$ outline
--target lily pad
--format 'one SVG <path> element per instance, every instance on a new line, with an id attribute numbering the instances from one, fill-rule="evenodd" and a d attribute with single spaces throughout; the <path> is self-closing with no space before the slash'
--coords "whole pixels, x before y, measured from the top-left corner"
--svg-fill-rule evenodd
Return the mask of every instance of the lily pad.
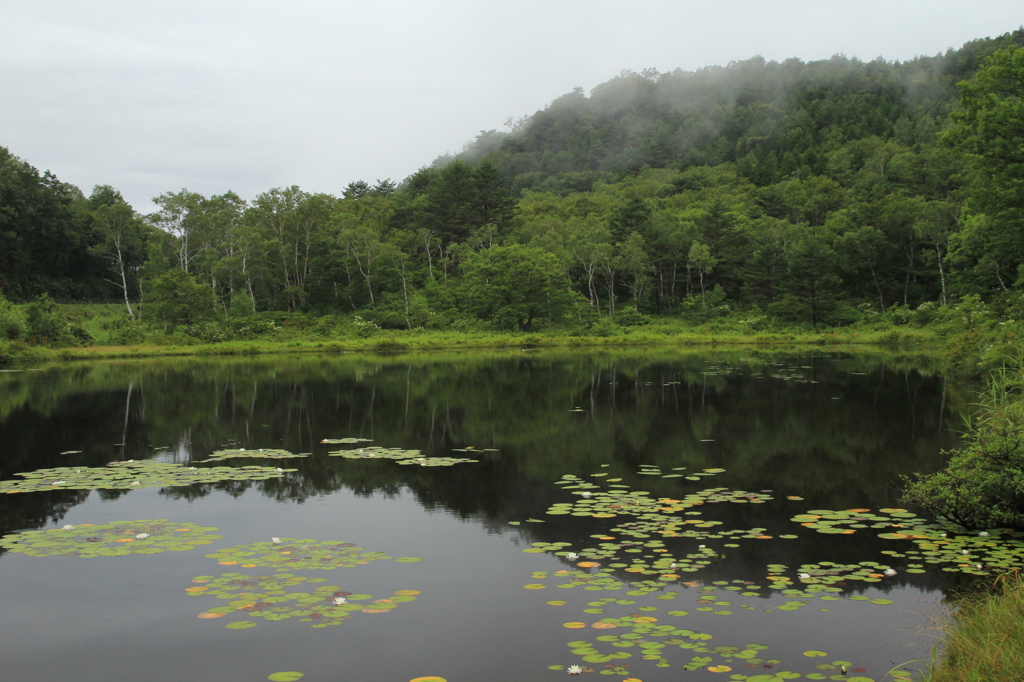
<path id="1" fill-rule="evenodd" d="M 108 463 L 105 467 L 61 467 L 14 474 L 26 480 L 10 480 L 0 482 L 0 493 L 10 494 L 51 490 L 131 490 L 137 488 L 182 486 L 196 483 L 214 483 L 230 480 L 262 480 L 282 477 L 284 473 L 296 470 L 256 466 L 232 467 L 223 466 L 205 467 L 193 467 L 180 464 L 147 460 L 128 460 Z"/>
<path id="2" fill-rule="evenodd" d="M 232 458 L 251 458 L 274 459 L 283 459 L 309 456 L 306 454 L 295 454 L 285 450 L 275 449 L 248 449 L 241 448 L 237 449 L 232 449 L 220 450 L 213 452 L 209 458 L 200 461 L 204 462 L 219 461 Z"/>
<path id="3" fill-rule="evenodd" d="M 351 567 L 392 558 L 382 552 L 368 551 L 352 543 L 336 541 L 327 541 L 319 542 L 315 540 L 287 538 L 275 538 L 271 541 L 234 546 L 206 555 L 209 558 L 218 559 L 222 565 L 243 564 L 250 567 L 259 566 L 295 569 L 333 569 L 339 567 Z"/>
<path id="4" fill-rule="evenodd" d="M 304 673 L 293 671 L 284 671 L 273 673 L 266 678 L 272 682 L 293 682 L 304 677 Z"/>
<path id="5" fill-rule="evenodd" d="M 210 533 L 218 528 L 200 526 L 196 524 L 175 522 L 165 519 L 145 520 L 117 521 L 99 525 L 89 524 L 68 525 L 62 528 L 39 531 L 27 531 L 0 537 L 0 546 L 10 551 L 38 557 L 53 556 L 81 557 L 122 556 L 129 554 L 156 554 L 171 550 L 190 550 L 202 545 L 210 544 L 223 536 Z"/>
<path id="6" fill-rule="evenodd" d="M 334 585 L 322 585 L 308 592 L 293 590 L 296 586 L 326 582 L 323 578 L 309 578 L 288 573 L 254 576 L 238 573 L 224 573 L 220 577 L 200 576 L 193 580 L 200 583 L 205 589 L 189 588 L 185 593 L 193 596 L 214 597 L 226 601 L 226 606 L 207 609 L 204 613 L 223 613 L 243 615 L 268 621 L 280 621 L 294 618 L 318 628 L 339 624 L 359 613 L 378 614 L 387 613 L 417 598 L 404 589 L 388 598 L 375 600 L 370 594 L 355 594 Z M 256 626 L 255 620 L 237 620 L 225 625 L 230 629 L 242 629 Z"/>

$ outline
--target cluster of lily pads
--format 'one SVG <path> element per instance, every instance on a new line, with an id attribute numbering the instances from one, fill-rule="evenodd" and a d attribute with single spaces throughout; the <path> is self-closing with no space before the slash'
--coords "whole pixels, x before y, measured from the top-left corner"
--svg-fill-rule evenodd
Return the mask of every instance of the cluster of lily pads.
<path id="1" fill-rule="evenodd" d="M 625 674 L 629 666 L 622 661 L 637 656 L 657 667 L 670 667 L 669 654 L 677 648 L 694 655 L 681 666 L 686 670 L 706 669 L 715 673 L 729 672 L 740 666 L 751 668 L 772 668 L 781 664 L 780 660 L 766 657 L 761 652 L 768 647 L 757 644 L 747 644 L 742 647 L 726 645 L 713 647 L 709 642 L 714 638 L 712 634 L 673 624 L 671 620 L 689 615 L 688 611 L 672 610 L 662 613 L 654 606 L 635 606 L 637 600 L 606 597 L 588 603 L 587 614 L 604 614 L 609 607 L 624 606 L 634 611 L 625 615 L 606 615 L 595 622 L 569 621 L 562 626 L 571 629 L 594 629 L 604 631 L 595 641 L 579 640 L 568 643 L 571 653 L 580 656 L 585 664 L 603 664 L 603 674 Z M 851 661 L 835 661 L 816 665 L 818 672 L 804 673 L 777 671 L 762 679 L 768 680 L 791 679 L 838 679 L 871 682 L 871 678 L 858 675 L 847 677 L 850 667 L 855 673 L 866 672 L 861 668 L 854 668 Z M 733 612 L 721 607 L 733 605 L 722 595 L 715 595 L 716 586 L 701 589 L 698 610 L 727 615 Z M 803 653 L 810 658 L 822 658 L 828 656 L 825 652 L 811 650 Z M 679 596 L 679 592 L 663 592 L 656 599 L 672 600 Z M 780 610 L 796 610 L 791 601 L 776 608 Z M 726 589 L 745 590 L 747 586 L 726 584 Z M 551 606 L 564 606 L 567 602 L 560 600 L 548 601 Z M 731 678 L 739 680 L 760 679 L 738 674 Z M 583 666 L 575 666 L 579 672 L 593 672 Z M 640 596 L 643 591 L 635 590 L 628 593 Z M 563 666 L 557 665 L 550 668 L 561 670 Z"/>
<path id="2" fill-rule="evenodd" d="M 160 462 L 151 460 L 128 460 L 108 463 L 105 467 L 60 467 L 15 474 L 25 480 L 10 480 L 0 482 L 0 493 L 20 493 L 50 490 L 92 490 L 97 489 L 128 490 L 137 488 L 183 486 L 195 483 L 215 483 L 224 481 L 265 480 L 282 477 L 284 473 L 297 470 L 255 466 L 234 467 L 222 466 L 197 468 L 175 463 Z"/>
<path id="3" fill-rule="evenodd" d="M 340 624 L 357 613 L 382 614 L 390 612 L 402 603 L 414 601 L 420 592 L 416 590 L 399 590 L 386 598 L 376 599 L 370 594 L 354 594 L 336 585 L 322 585 L 304 593 L 293 588 L 298 585 L 327 582 L 322 578 L 309 578 L 288 573 L 259 576 L 252 576 L 240 573 L 226 573 L 219 576 L 198 576 L 191 581 L 198 585 L 185 590 L 187 594 L 195 596 L 212 596 L 228 602 L 223 606 L 212 607 L 198 614 L 199 619 L 221 618 L 231 614 L 243 614 L 249 618 L 226 623 L 227 629 L 248 629 L 257 625 L 256 618 L 268 621 L 280 621 L 294 618 L 309 623 L 316 629 Z"/>
<path id="4" fill-rule="evenodd" d="M 406 450 L 399 448 L 388 448 L 377 446 L 371 446 L 350 450 L 340 450 L 328 452 L 329 456 L 351 459 L 391 459 L 402 465 L 415 465 L 427 467 L 440 466 L 451 466 L 462 463 L 474 463 L 479 461 L 466 458 L 436 457 L 423 457 L 420 450 Z"/>
<path id="5" fill-rule="evenodd" d="M 77 557 L 122 556 L 130 554 L 157 554 L 169 551 L 185 551 L 209 544 L 224 536 L 212 534 L 217 528 L 205 527 L 190 523 L 178 523 L 163 519 L 152 520 L 120 521 L 97 525 L 92 524 L 66 525 L 61 528 L 42 531 L 27 531 L 3 536 L 0 540 L 0 547 L 31 556 L 60 556 Z"/>
<path id="6" fill-rule="evenodd" d="M 604 631 L 591 640 L 579 639 L 567 643 L 570 653 L 581 657 L 583 663 L 602 665 L 604 674 L 628 674 L 629 665 L 623 661 L 637 657 L 658 667 L 670 667 L 669 655 L 677 649 L 692 655 L 682 668 L 691 671 L 704 668 L 713 673 L 732 672 L 735 668 L 770 669 L 781 664 L 781 660 L 766 656 L 767 645 L 751 643 L 741 646 L 725 645 L 713 646 L 711 634 L 660 621 L 658 617 L 649 614 L 658 610 L 651 607 L 638 607 L 635 613 L 617 617 L 606 617 L 589 625 L 581 621 L 564 622 L 563 627 L 571 629 L 594 629 Z M 834 679 L 858 682 L 873 682 L 872 678 L 858 675 L 867 670 L 855 667 L 852 661 L 836 660 L 815 665 L 817 672 L 803 673 L 788 671 L 774 671 L 766 675 L 732 675 L 733 680 L 781 680 L 802 678 L 816 680 Z M 581 665 L 568 666 L 552 665 L 551 670 L 567 670 L 571 673 L 594 672 L 592 668 Z M 827 652 L 809 649 L 802 654 L 811 659 L 828 658 Z M 632 600 L 606 600 L 594 603 L 603 604 L 607 602 L 633 604 Z M 667 616 L 682 616 L 687 612 L 669 611 Z M 566 603 L 555 601 L 548 604 L 559 605 Z"/>
<path id="7" fill-rule="evenodd" d="M 219 550 L 205 556 L 217 559 L 221 565 L 240 565 L 247 568 L 255 566 L 277 568 L 302 569 L 333 569 L 339 567 L 351 567 L 368 564 L 373 561 L 393 559 L 383 552 L 368 551 L 352 543 L 333 541 L 319 541 L 312 539 L 274 538 L 269 542 L 258 542 L 246 545 L 239 545 Z M 419 557 L 402 557 L 394 560 L 404 563 L 420 561 Z"/>
<path id="8" fill-rule="evenodd" d="M 763 503 L 773 499 L 770 491 L 751 492 L 714 487 L 674 498 L 653 496 L 646 491 L 632 490 L 620 480 L 599 472 L 587 478 L 567 474 L 555 484 L 575 495 L 573 500 L 552 504 L 546 514 L 615 519 L 621 523 L 593 536 L 598 542 L 575 551 L 568 542 L 535 542 L 523 552 L 554 554 L 575 565 L 549 575 L 559 581 L 552 587 L 618 594 L 600 597 L 588 602 L 582 613 L 600 618 L 596 622 L 569 621 L 563 627 L 621 631 L 604 633 L 595 642 L 571 641 L 572 653 L 582 656 L 584 664 L 601 664 L 603 674 L 629 675 L 626 659 L 635 654 L 659 667 L 670 666 L 665 653 L 674 648 L 690 650 L 694 656 L 682 666 L 689 671 L 703 668 L 713 672 L 730 672 L 737 666 L 772 668 L 781 661 L 762 658 L 757 647 L 709 647 L 710 635 L 672 624 L 671 620 L 689 615 L 688 610 L 661 610 L 647 599 L 672 601 L 684 594 L 670 588 L 679 585 L 699 589 L 695 605 L 687 608 L 710 615 L 729 616 L 740 610 L 771 612 L 795 611 L 814 605 L 824 614 L 832 603 L 843 600 L 889 606 L 894 601 L 857 594 L 841 595 L 850 583 L 882 583 L 898 574 L 894 567 L 871 560 L 849 565 L 825 561 L 793 568 L 780 564 L 768 564 L 763 585 L 741 580 L 719 581 L 705 585 L 696 580 L 682 581 L 683 573 L 693 573 L 723 558 L 722 549 L 739 547 L 738 540 L 797 539 L 795 534 L 769 535 L 768 529 L 724 530 L 721 522 L 704 518 L 701 509 L 716 503 Z M 867 528 L 906 531 L 880 535 L 893 539 L 908 538 L 929 544 L 922 547 L 935 561 L 952 556 L 953 549 L 966 541 L 943 535 L 950 547 L 936 552 L 935 537 L 917 536 L 925 522 L 903 509 L 861 510 L 843 512 L 816 509 L 792 519 L 818 532 L 841 533 Z M 735 680 L 831 679 L 867 682 L 872 678 L 848 674 L 865 672 L 846 661 L 817 664 L 817 672 L 774 671 L 766 675 L 731 675 Z M 666 543 L 670 537 L 695 540 L 683 556 L 674 556 Z M 665 473 L 658 467 L 643 465 L 638 474 L 700 480 L 700 476 Z M 971 555 L 992 542 L 986 536 L 971 538 Z M 550 667 L 575 674 L 595 671 L 582 665 Z M 900 564 L 900 572 L 924 572 L 923 563 Z M 725 539 L 718 549 L 698 543 L 706 539 Z M 531 590 L 546 590 L 550 585 L 534 582 L 523 586 Z M 547 580 L 549 572 L 534 572 L 534 581 Z M 825 652 L 807 651 L 805 657 L 827 657 Z M 913 556 L 913 552 L 886 552 L 899 557 Z M 551 606 L 565 606 L 566 600 L 547 601 Z M 634 612 L 624 615 L 615 613 L 621 606 Z M 1013 560 L 1003 544 L 1004 561 Z M 638 580 L 622 578 L 622 574 L 635 574 Z M 716 469 L 704 472 L 712 476 L 724 470 Z M 782 598 L 765 603 L 774 593 Z"/>
<path id="9" fill-rule="evenodd" d="M 868 509 L 832 510 L 813 510 L 794 516 L 792 520 L 820 533 L 849 534 L 868 528 L 887 531 L 877 535 L 885 540 L 910 540 L 917 549 L 882 551 L 892 558 L 909 560 L 905 571 L 909 573 L 925 573 L 927 564 L 941 565 L 941 571 L 958 572 L 975 575 L 990 575 L 1024 565 L 1024 533 L 1006 528 L 992 529 L 975 534 L 967 533 L 953 524 L 931 522 L 904 509 L 884 508 L 874 512 Z"/>
<path id="10" fill-rule="evenodd" d="M 227 449 L 214 451 L 209 458 L 200 461 L 204 462 L 219 461 L 232 458 L 285 459 L 290 458 L 307 457 L 310 453 L 302 453 L 296 454 L 286 450 L 278 449 L 251 449 L 239 448 L 237 449 Z"/>
<path id="11" fill-rule="evenodd" d="M 717 468 L 708 468 L 701 471 L 688 474 L 680 473 L 686 470 L 688 467 L 674 467 L 670 470 L 676 473 L 666 474 L 662 472 L 661 468 L 655 465 L 640 465 L 640 471 L 636 472 L 640 475 L 652 475 L 659 476 L 666 479 L 677 478 L 685 478 L 692 481 L 700 480 L 701 477 L 712 476 L 726 471 L 725 469 Z"/>

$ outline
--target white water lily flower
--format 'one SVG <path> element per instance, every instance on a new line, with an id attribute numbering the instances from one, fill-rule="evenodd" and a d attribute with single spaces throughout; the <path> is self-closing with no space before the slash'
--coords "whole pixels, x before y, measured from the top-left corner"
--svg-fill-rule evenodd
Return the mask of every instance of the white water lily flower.
<path id="1" fill-rule="evenodd" d="M 896 569 L 890 568 L 886 568 L 883 574 L 889 577 L 895 576 L 897 573 Z"/>
<path id="2" fill-rule="evenodd" d="M 57 480 L 52 483 L 52 485 L 62 485 L 66 484 L 66 481 L 62 480 Z"/>
<path id="3" fill-rule="evenodd" d="M 281 468 L 276 468 L 276 472 L 279 473 L 283 473 L 284 470 Z"/>
<path id="4" fill-rule="evenodd" d="M 982 564 L 976 564 L 976 569 L 982 569 Z"/>
<path id="5" fill-rule="evenodd" d="M 130 485 L 135 486 L 141 485 L 140 484 L 140 482 L 138 481 L 132 481 Z"/>
<path id="6" fill-rule="evenodd" d="M 334 605 L 341 605 L 347 603 L 347 599 L 344 597 L 338 597 L 333 600 Z"/>
<path id="7" fill-rule="evenodd" d="M 148 533 L 143 532 L 141 533 L 136 534 L 136 539 L 144 539 L 149 537 L 151 535 Z"/>
<path id="8" fill-rule="evenodd" d="M 966 555 L 965 556 L 969 554 L 968 550 L 964 549 L 963 551 L 962 549 L 962 555 Z"/>
<path id="9" fill-rule="evenodd" d="M 810 574 L 806 573 L 800 573 L 798 577 L 802 580 L 805 580 L 811 578 Z"/>
<path id="10" fill-rule="evenodd" d="M 592 493 L 588 491 L 586 491 L 581 493 L 581 496 L 585 498 L 590 498 L 592 495 Z"/>
<path id="11" fill-rule="evenodd" d="M 706 546 L 702 544 L 698 546 L 698 549 L 705 549 Z"/>
<path id="12" fill-rule="evenodd" d="M 989 532 L 985 531 L 983 531 L 979 533 L 979 536 L 984 537 L 985 537 L 989 536 Z"/>
<path id="13" fill-rule="evenodd" d="M 70 530 L 74 529 L 75 526 L 71 524 L 67 524 L 62 527 L 63 530 Z"/>
<path id="14" fill-rule="evenodd" d="M 940 537 L 945 538 L 947 537 L 947 533 L 945 532 L 944 532 L 940 534 Z"/>
<path id="15" fill-rule="evenodd" d="M 273 544 L 280 544 L 281 542 L 280 538 L 276 537 L 272 537 L 272 539 L 271 539 Z"/>
<path id="16" fill-rule="evenodd" d="M 566 558 L 570 561 L 574 561 L 578 559 L 579 555 L 578 554 L 573 552 L 570 552 L 566 554 Z"/>
<path id="17" fill-rule="evenodd" d="M 578 665 L 571 665 L 567 667 L 567 674 L 573 675 L 577 675 L 582 673 L 582 668 Z"/>
<path id="18" fill-rule="evenodd" d="M 673 562 L 670 564 L 670 568 L 675 568 L 677 567 L 677 563 Z"/>

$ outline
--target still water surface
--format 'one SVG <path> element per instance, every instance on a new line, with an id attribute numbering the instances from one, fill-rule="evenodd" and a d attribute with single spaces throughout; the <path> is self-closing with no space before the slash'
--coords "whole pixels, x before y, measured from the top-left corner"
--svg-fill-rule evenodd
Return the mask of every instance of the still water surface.
<path id="1" fill-rule="evenodd" d="M 895 665 L 927 654 L 934 641 L 921 633 L 929 617 L 939 612 L 948 573 L 899 573 L 880 582 L 843 584 L 838 601 L 811 600 L 795 611 L 777 609 L 793 599 L 766 587 L 766 575 L 812 563 L 885 562 L 886 543 L 869 528 L 850 535 L 822 535 L 789 520 L 807 510 L 893 507 L 900 475 L 941 468 L 944 448 L 955 446 L 970 393 L 916 361 L 880 355 L 657 351 L 598 353 L 505 352 L 452 355 L 293 357 L 268 359 L 119 362 L 0 373 L 0 479 L 41 468 L 98 466 L 129 458 L 191 463 L 227 446 L 286 449 L 309 457 L 276 461 L 228 460 L 231 465 L 265 464 L 297 469 L 278 479 L 120 491 L 53 491 L 0 495 L 0 529 L 4 533 L 154 518 L 216 527 L 224 538 L 190 551 L 94 558 L 0 554 L 0 665 L 4 679 L 90 682 L 210 680 L 258 681 L 277 671 L 302 671 L 306 681 L 400 682 L 435 674 L 452 682 L 561 680 L 570 664 L 586 669 L 580 679 L 717 680 L 781 672 L 833 675 L 815 665 L 848 660 L 859 675 L 879 680 Z M 236 630 L 224 627 L 245 615 L 199 620 L 196 615 L 225 602 L 185 592 L 193 578 L 237 571 L 255 576 L 279 573 L 280 568 L 220 566 L 210 551 L 276 537 L 345 541 L 395 557 L 420 557 L 422 562 L 380 561 L 328 571 L 293 570 L 353 593 L 382 596 L 417 589 L 418 598 L 384 614 L 358 613 L 339 625 L 317 628 L 293 618 Z M 765 498 L 703 505 L 700 519 L 720 521 L 707 538 L 664 538 L 671 556 L 693 555 L 703 543 L 711 560 L 672 580 L 613 569 L 620 581 L 657 582 L 646 594 L 566 588 L 554 571 L 585 571 L 554 551 L 524 552 L 533 543 L 571 543 L 560 551 L 594 548 L 625 519 L 546 514 L 552 504 L 580 501 L 580 491 L 553 484 L 570 473 L 605 490 L 613 478 L 622 489 L 675 500 L 709 488 L 754 492 Z M 354 460 L 326 456 L 340 447 L 320 440 L 345 437 L 372 438 L 372 445 L 421 450 L 424 456 L 469 456 L 481 461 L 446 467 L 402 466 L 391 460 Z M 706 642 L 643 632 L 612 646 L 598 636 L 630 634 L 630 628 L 592 629 L 593 622 L 629 616 L 712 636 Z M 688 474 L 718 467 L 726 472 L 695 481 L 640 473 L 651 465 Z M 760 644 L 755 662 L 704 649 Z M 732 669 L 727 674 L 682 668 L 697 656 Z M 631 656 L 595 663 L 583 659 L 587 647 Z M 659 555 L 640 541 L 631 551 L 653 563 Z M 763 538 L 721 536 L 731 529 L 758 529 Z M 860 595 L 894 601 L 890 606 L 848 599 Z M 467 447 L 498 452 L 452 452 Z"/>

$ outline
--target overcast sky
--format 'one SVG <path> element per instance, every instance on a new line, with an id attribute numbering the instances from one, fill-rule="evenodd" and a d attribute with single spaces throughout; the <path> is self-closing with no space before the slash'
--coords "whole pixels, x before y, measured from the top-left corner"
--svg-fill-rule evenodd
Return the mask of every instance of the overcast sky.
<path id="1" fill-rule="evenodd" d="M 1017 29 L 1024 21 L 1022 1 L 826 1 L 542 0 L 274 1 L 0 0 L 0 146 L 89 193 L 95 184 L 114 184 L 140 212 L 152 211 L 151 197 L 185 188 L 208 195 L 234 190 L 247 200 L 272 187 L 298 185 L 306 190 L 339 194 L 350 180 L 401 179 L 445 152 L 456 152 L 482 129 L 501 129 L 507 117 L 530 114 L 578 85 L 588 91 L 626 69 L 690 70 L 761 55 L 768 60 L 817 60 L 839 53 L 864 59 L 904 60 Z"/>

